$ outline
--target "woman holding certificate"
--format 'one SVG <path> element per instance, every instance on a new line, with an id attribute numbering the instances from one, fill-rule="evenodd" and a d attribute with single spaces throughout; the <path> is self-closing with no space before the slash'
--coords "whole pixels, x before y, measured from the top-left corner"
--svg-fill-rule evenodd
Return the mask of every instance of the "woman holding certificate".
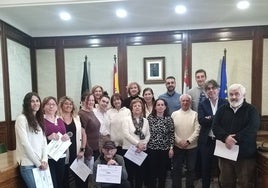
<path id="1" fill-rule="evenodd" d="M 132 115 L 128 117 L 125 118 L 122 123 L 123 137 L 124 135 L 123 141 L 123 145 L 122 147 L 125 152 L 132 146 L 136 147 L 136 152 L 139 153 L 146 150 L 146 147 L 150 137 L 149 126 L 148 121 L 143 116 L 144 105 L 141 99 L 137 98 L 138 99 L 133 99 L 130 104 L 130 108 Z M 144 180 L 145 164 L 144 160 L 143 163 L 139 166 L 130 160 L 126 158 L 125 161 L 128 174 L 128 179 L 131 185 L 131 188 L 141 188 Z"/>
<path id="2" fill-rule="evenodd" d="M 84 182 L 80 179 L 80 177 L 75 174 L 71 169 L 70 171 L 70 166 L 73 162 L 75 159 L 79 159 L 84 160 L 83 157 L 87 158 L 88 157 L 85 153 L 85 151 L 87 139 L 85 131 L 81 124 L 80 119 L 78 115 L 77 109 L 73 101 L 70 97 L 64 96 L 59 99 L 59 109 L 58 113 L 63 120 L 65 125 L 67 134 L 70 136 L 70 139 L 72 143 L 68 149 L 66 160 L 65 173 L 65 177 L 64 182 L 69 185 L 66 187 L 69 187 L 70 181 L 70 180 L 74 180 L 76 187 L 83 188 L 83 187 L 87 188 L 87 182 L 88 181 Z"/>
<path id="3" fill-rule="evenodd" d="M 17 159 L 20 169 L 20 173 L 22 177 L 28 188 L 36 188 L 35 182 L 32 169 L 37 168 L 44 170 L 48 168 L 47 162 L 48 158 L 47 157 L 47 143 L 46 138 L 44 134 L 43 117 L 43 113 L 40 107 L 41 106 L 41 102 L 40 98 L 37 93 L 31 92 L 25 95 L 23 102 L 23 110 L 22 114 L 18 116 L 15 123 L 16 143 L 16 153 Z"/>
<path id="4" fill-rule="evenodd" d="M 47 137 L 48 142 L 52 141 L 53 140 L 57 140 L 62 139 L 60 140 L 65 141 L 69 140 L 69 136 L 66 133 L 66 129 L 63 120 L 56 115 L 57 111 L 57 101 L 54 97 L 50 96 L 46 97 L 43 101 L 44 119 L 45 133 Z M 63 183 L 65 168 L 65 161 L 66 155 L 65 153 L 56 161 L 50 157 L 48 161 L 50 169 L 52 179 L 54 188 L 61 188 L 63 187 Z M 62 136 L 60 139 L 59 132 Z"/>

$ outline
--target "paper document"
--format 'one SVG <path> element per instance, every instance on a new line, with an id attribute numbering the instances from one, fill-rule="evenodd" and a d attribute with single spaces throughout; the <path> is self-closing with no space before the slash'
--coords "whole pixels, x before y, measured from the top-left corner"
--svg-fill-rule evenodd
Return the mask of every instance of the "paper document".
<path id="1" fill-rule="evenodd" d="M 85 160 L 85 164 L 88 166 L 91 171 L 90 174 L 93 174 L 94 158 L 94 156 L 92 156 L 89 160 L 87 159 Z"/>
<path id="2" fill-rule="evenodd" d="M 70 139 L 66 141 L 62 142 L 64 141 L 61 140 L 62 134 L 58 132 L 57 134 L 59 135 L 59 139 L 57 140 L 51 140 L 49 144 L 48 145 L 48 155 L 53 159 L 56 161 L 58 161 L 59 157 L 60 159 L 64 153 L 68 148 L 71 144 L 71 143 Z"/>
<path id="3" fill-rule="evenodd" d="M 136 164 L 140 166 L 143 162 L 147 156 L 147 153 L 143 152 L 143 151 L 139 153 L 135 151 L 137 150 L 136 146 L 133 145 L 131 146 L 130 147 L 125 154 L 124 157 L 130 160 Z"/>
<path id="4" fill-rule="evenodd" d="M 90 168 L 84 163 L 84 158 L 80 159 L 75 159 L 73 163 L 72 163 L 70 167 L 73 172 L 78 176 L 85 182 L 85 181 L 89 174 L 92 174 L 92 172 Z"/>
<path id="5" fill-rule="evenodd" d="M 103 165 L 99 164 L 97 167 L 96 180 L 96 182 L 105 183 L 110 183 L 119 184 L 121 183 L 122 167 L 123 166 L 111 165 Z"/>
<path id="6" fill-rule="evenodd" d="M 226 144 L 220 141 L 221 140 L 216 140 L 216 144 L 214 152 L 214 155 L 217 156 L 231 160 L 236 161 L 238 156 L 239 150 L 239 146 L 237 145 L 235 145 L 231 148 L 233 149 L 229 149 L 224 145 Z"/>
<path id="7" fill-rule="evenodd" d="M 36 185 L 37 188 L 53 188 L 53 184 L 49 168 L 45 170 L 41 170 L 38 168 L 33 168 L 32 170 Z"/>

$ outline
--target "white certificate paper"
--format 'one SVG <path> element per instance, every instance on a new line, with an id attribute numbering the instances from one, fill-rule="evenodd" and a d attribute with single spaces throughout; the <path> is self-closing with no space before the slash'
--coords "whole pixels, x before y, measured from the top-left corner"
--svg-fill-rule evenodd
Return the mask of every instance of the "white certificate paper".
<path id="1" fill-rule="evenodd" d="M 57 140 L 51 140 L 49 144 L 48 145 L 48 155 L 53 159 L 56 161 L 58 161 L 58 159 L 62 157 L 64 153 L 68 148 L 71 144 L 71 141 L 69 140 L 63 142 L 61 139 L 62 135 L 62 134 L 58 132 L 57 134 L 59 135 L 59 139 Z"/>
<path id="2" fill-rule="evenodd" d="M 238 145 L 234 145 L 231 149 L 229 149 L 224 145 L 226 144 L 220 141 L 221 140 L 216 140 L 216 144 L 214 152 L 214 155 L 217 156 L 231 160 L 236 161 L 238 156 L 239 151 L 239 147 Z"/>
<path id="3" fill-rule="evenodd" d="M 73 163 L 72 163 L 70 167 L 74 173 L 78 176 L 85 182 L 85 181 L 89 174 L 92 174 L 92 172 L 90 168 L 84 163 L 84 158 L 80 158 L 82 159 L 75 159 Z"/>
<path id="4" fill-rule="evenodd" d="M 139 153 L 135 151 L 137 150 L 136 146 L 133 145 L 131 146 L 130 147 L 125 154 L 124 157 L 130 160 L 139 166 L 141 165 L 147 156 L 147 153 L 143 152 L 143 151 Z"/>
<path id="5" fill-rule="evenodd" d="M 53 188 L 53 184 L 49 168 L 45 170 L 41 170 L 38 168 L 33 168 L 32 171 L 33 171 L 33 175 L 35 180 L 36 187 L 39 188 Z"/>
<path id="6" fill-rule="evenodd" d="M 96 182 L 105 183 L 110 183 L 119 184 L 121 183 L 122 167 L 123 166 L 111 165 L 104 165 L 98 164 L 97 169 L 96 178 Z"/>

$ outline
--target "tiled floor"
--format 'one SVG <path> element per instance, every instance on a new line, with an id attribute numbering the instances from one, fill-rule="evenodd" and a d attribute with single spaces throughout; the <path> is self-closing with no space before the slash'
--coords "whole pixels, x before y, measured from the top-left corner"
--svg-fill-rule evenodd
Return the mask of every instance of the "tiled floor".
<path id="1" fill-rule="evenodd" d="M 216 178 L 214 178 L 211 183 L 210 188 L 220 188 L 218 183 L 218 179 Z M 166 188 L 172 188 L 172 181 L 169 175 L 166 180 Z M 198 179 L 195 183 L 195 188 L 202 188 L 202 184 L 201 179 L 199 181 Z M 185 178 L 183 178 L 182 183 L 183 186 L 181 187 L 185 188 Z"/>
<path id="2" fill-rule="evenodd" d="M 212 181 L 210 187 L 211 188 L 220 188 L 218 184 L 218 182 L 216 179 Z M 202 184 L 201 180 L 199 180 L 195 182 L 195 188 L 202 188 Z M 166 184 L 166 188 L 172 188 L 172 183 L 171 179 L 167 179 Z M 181 187 L 185 188 L 185 179 L 183 179 L 183 184 L 182 182 L 183 186 Z"/>

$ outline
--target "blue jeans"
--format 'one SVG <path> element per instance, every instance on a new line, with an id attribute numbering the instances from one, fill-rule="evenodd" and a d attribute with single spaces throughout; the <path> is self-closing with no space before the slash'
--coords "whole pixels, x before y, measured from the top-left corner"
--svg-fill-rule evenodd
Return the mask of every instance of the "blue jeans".
<path id="1" fill-rule="evenodd" d="M 36 186 L 32 170 L 33 168 L 37 168 L 33 165 L 31 166 L 20 166 L 20 172 L 22 177 L 28 188 L 36 188 Z"/>

